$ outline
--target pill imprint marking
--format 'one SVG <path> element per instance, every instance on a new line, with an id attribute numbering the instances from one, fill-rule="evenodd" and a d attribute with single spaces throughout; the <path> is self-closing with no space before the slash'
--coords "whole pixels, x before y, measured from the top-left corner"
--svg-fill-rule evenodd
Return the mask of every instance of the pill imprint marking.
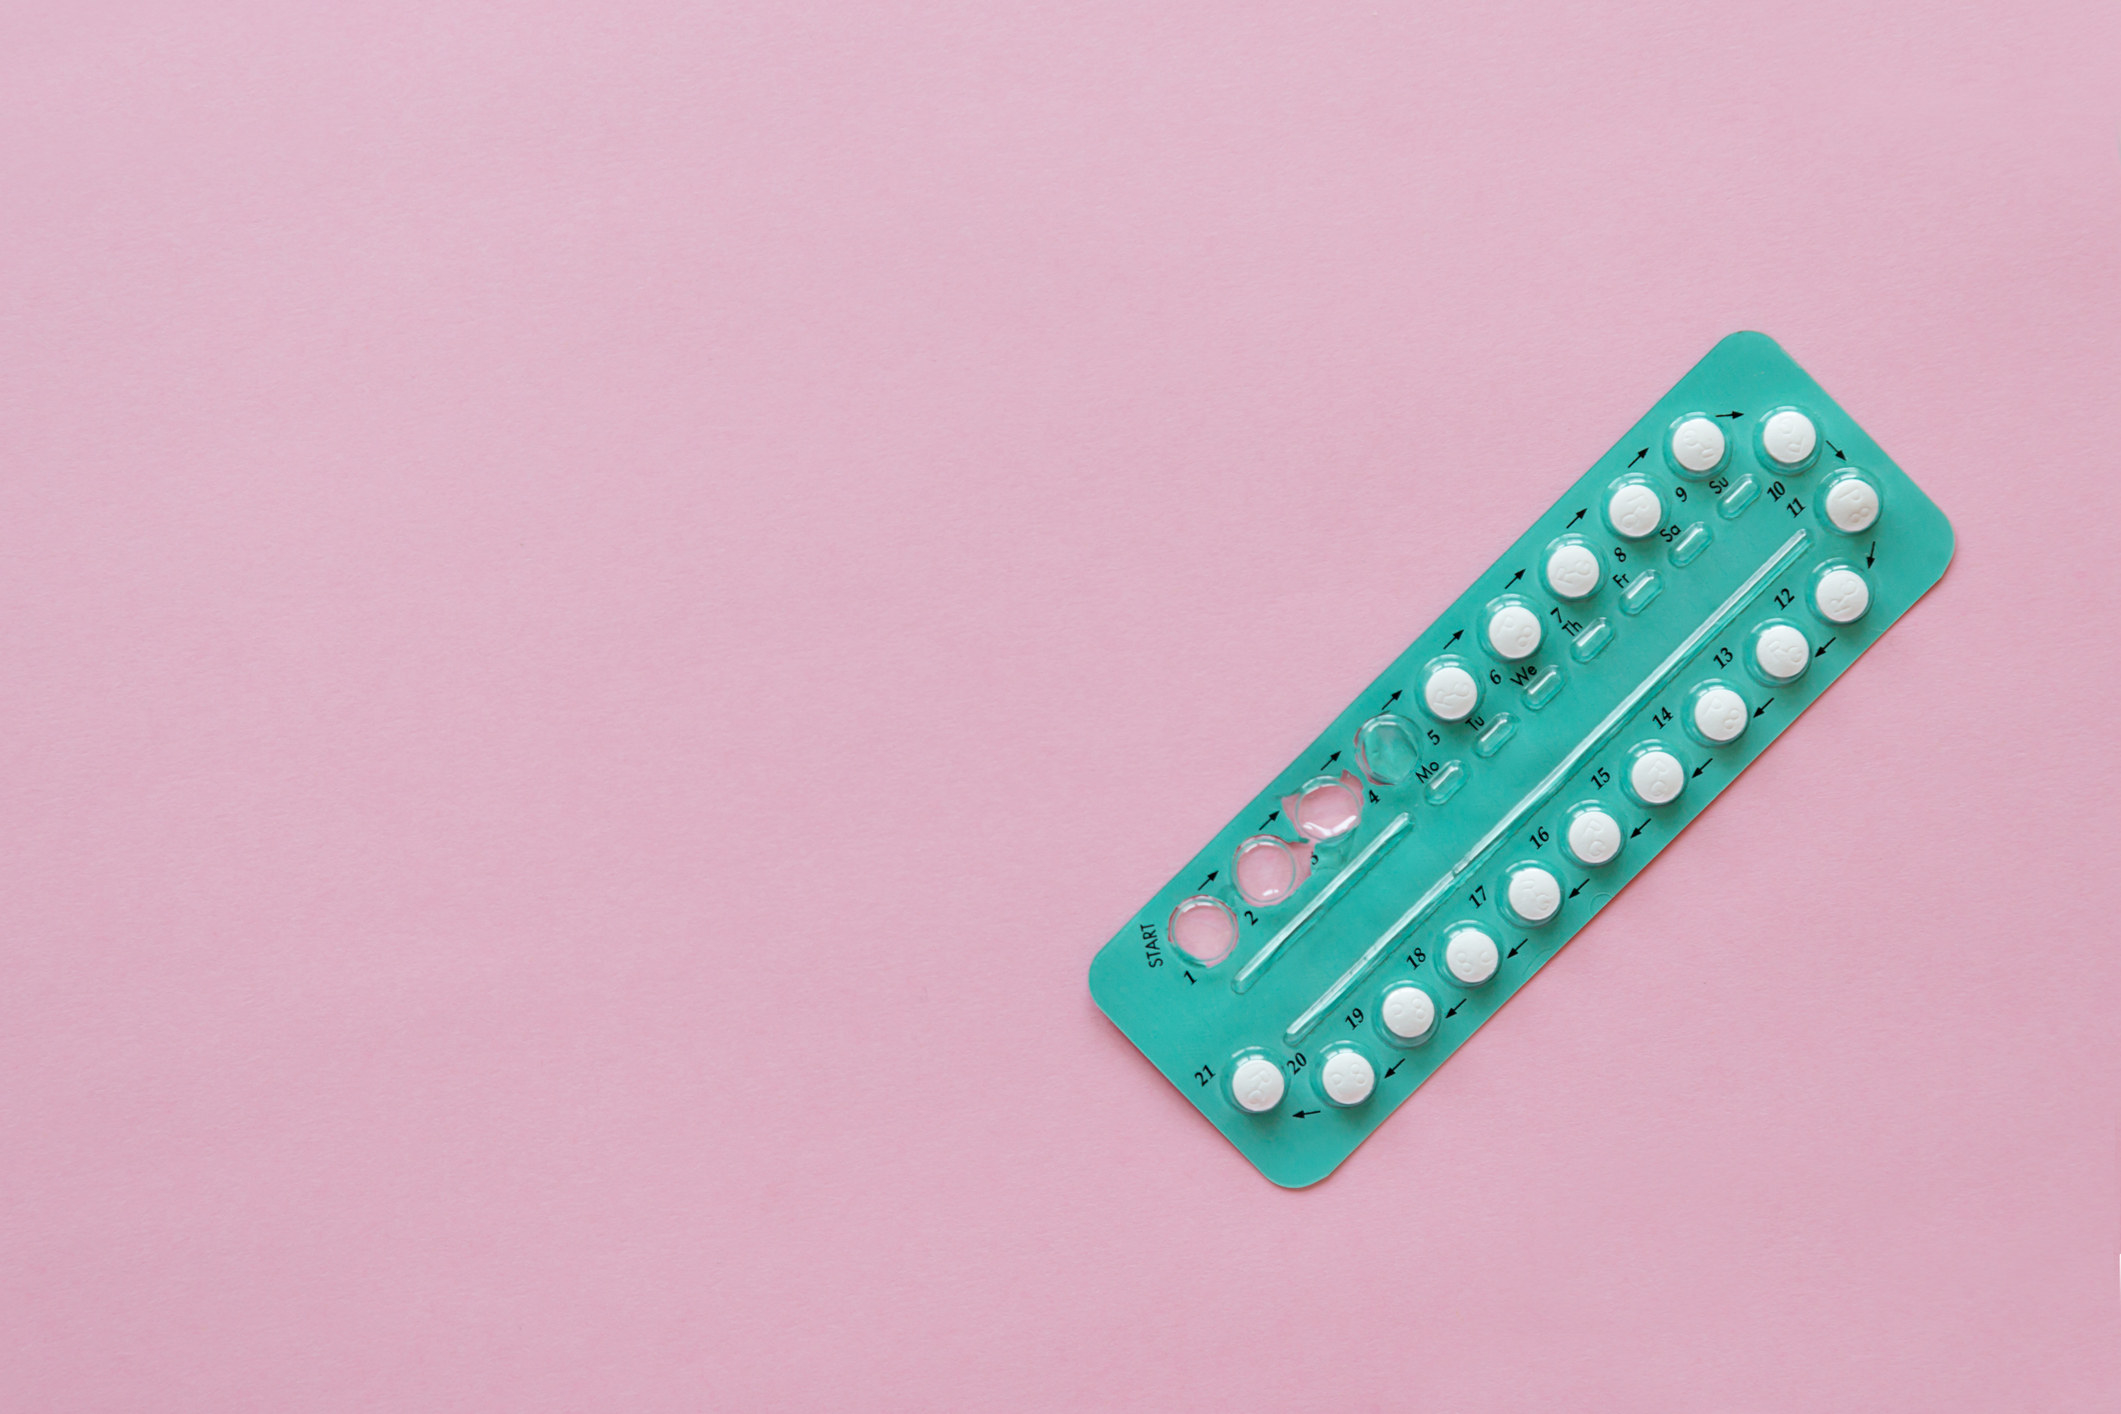
<path id="1" fill-rule="evenodd" d="M 1674 429 L 1671 442 L 1673 460 L 1681 470 L 1704 477 L 1718 468 L 1726 457 L 1727 443 L 1723 429 L 1714 419 L 1697 415 L 1685 419 Z"/>
<path id="2" fill-rule="evenodd" d="M 1281 1103 L 1285 1090 L 1285 1082 L 1279 1065 L 1264 1056 L 1251 1056 L 1240 1061 L 1232 1071 L 1231 1090 L 1234 1101 L 1242 1109 L 1251 1114 L 1263 1114 L 1273 1110 Z"/>
<path id="3" fill-rule="evenodd" d="M 1326 1099 L 1335 1105 L 1349 1107 L 1361 1104 L 1369 1098 L 1375 1086 L 1375 1070 L 1366 1056 L 1351 1047 L 1342 1047 L 1329 1052 L 1320 1065 L 1320 1087 Z"/>
<path id="4" fill-rule="evenodd" d="M 1767 455 L 1778 469 L 1786 471 L 1800 469 L 1810 464 L 1817 451 L 1817 429 L 1809 417 L 1799 410 L 1786 408 L 1769 415 L 1762 425 L 1762 443 Z"/>
<path id="5" fill-rule="evenodd" d="M 1426 1039 L 1434 1027 L 1437 1014 L 1433 998 L 1419 986 L 1411 983 L 1403 983 L 1387 989 L 1380 1004 L 1380 1016 L 1383 1027 L 1392 1038 L 1403 1043 L 1412 1043 Z"/>

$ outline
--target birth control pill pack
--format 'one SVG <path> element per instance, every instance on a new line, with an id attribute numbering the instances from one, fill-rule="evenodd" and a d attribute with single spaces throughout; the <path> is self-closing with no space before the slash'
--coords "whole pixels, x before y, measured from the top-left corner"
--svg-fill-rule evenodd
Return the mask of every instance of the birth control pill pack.
<path id="1" fill-rule="evenodd" d="M 1724 339 L 1099 951 L 1089 971 L 1094 1000 L 1161 1072 L 1273 1183 L 1300 1188 L 1328 1175 L 1941 576 L 1953 552 L 1953 532 L 1941 511 L 1770 338 L 1743 332 Z"/>

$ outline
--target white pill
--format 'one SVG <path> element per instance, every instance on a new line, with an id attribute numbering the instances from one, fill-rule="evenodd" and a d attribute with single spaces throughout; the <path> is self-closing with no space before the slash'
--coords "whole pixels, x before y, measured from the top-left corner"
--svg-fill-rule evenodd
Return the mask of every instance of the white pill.
<path id="1" fill-rule="evenodd" d="M 1684 786 L 1686 778 L 1683 766 L 1674 755 L 1661 749 L 1654 749 L 1637 756 L 1630 769 L 1630 785 L 1635 795 L 1646 804 L 1657 805 L 1668 803 L 1679 795 Z"/>
<path id="2" fill-rule="evenodd" d="M 1705 739 L 1718 743 L 1726 743 L 1735 739 L 1745 730 L 1748 708 L 1743 698 L 1733 689 L 1719 685 L 1709 688 L 1697 697 L 1694 706 L 1694 721 L 1696 728 Z"/>
<path id="3" fill-rule="evenodd" d="M 1600 562 L 1588 547 L 1573 541 L 1556 547 L 1549 556 L 1545 570 L 1546 580 L 1553 593 L 1562 598 L 1572 600 L 1586 597 L 1597 588 L 1601 571 Z"/>
<path id="4" fill-rule="evenodd" d="M 1435 1005 L 1428 993 L 1419 987 L 1411 984 L 1402 984 L 1387 991 L 1382 1000 L 1380 1011 L 1383 1024 L 1392 1036 L 1403 1041 L 1415 1041 L 1428 1034 L 1435 1022 Z"/>
<path id="5" fill-rule="evenodd" d="M 1538 618 L 1531 610 L 1521 605 L 1510 604 L 1497 609 L 1488 621 L 1487 633 L 1490 644 L 1498 655 L 1511 660 L 1523 659 L 1536 650 L 1541 639 L 1541 626 Z"/>
<path id="6" fill-rule="evenodd" d="M 1588 866 L 1600 865 L 1609 861 L 1619 852 L 1622 842 L 1622 828 L 1612 815 L 1600 809 L 1585 809 L 1572 816 L 1566 834 L 1566 842 L 1569 853 L 1580 862 Z"/>
<path id="7" fill-rule="evenodd" d="M 1321 1087 L 1329 1100 L 1338 1105 L 1349 1106 L 1360 1104 L 1370 1096 L 1375 1084 L 1375 1071 L 1369 1060 L 1360 1052 L 1350 1048 L 1344 1048 L 1331 1053 L 1321 1066 L 1320 1075 Z"/>
<path id="8" fill-rule="evenodd" d="M 1445 967 L 1450 976 L 1462 985 L 1473 986 L 1486 982 L 1499 967 L 1500 955 L 1496 942 L 1488 933 L 1476 927 L 1463 927 L 1451 933 L 1445 945 L 1444 956 Z"/>
<path id="9" fill-rule="evenodd" d="M 1430 712 L 1443 721 L 1458 721 L 1470 714 L 1478 702 L 1478 687 L 1473 677 L 1465 668 L 1452 664 L 1444 664 L 1430 673 L 1423 686 L 1424 700 Z"/>
<path id="10" fill-rule="evenodd" d="M 1562 901 L 1560 881 L 1543 866 L 1532 865 L 1519 869 L 1511 875 L 1506 895 L 1509 908 L 1519 918 L 1530 924 L 1543 923 L 1557 912 Z"/>
<path id="11" fill-rule="evenodd" d="M 1755 641 L 1755 659 L 1762 673 L 1773 680 L 1786 681 L 1802 673 L 1810 656 L 1810 646 L 1803 632 L 1791 624 L 1775 624 L 1763 630 Z"/>
<path id="12" fill-rule="evenodd" d="M 1726 448 L 1726 439 L 1722 427 L 1711 418 L 1696 416 L 1682 421 L 1673 431 L 1672 446 L 1674 460 L 1687 471 L 1699 474 L 1708 473 L 1722 462 Z"/>
<path id="13" fill-rule="evenodd" d="M 1870 592 L 1864 577 L 1853 569 L 1835 568 L 1821 576 L 1815 590 L 1815 603 L 1822 616 L 1835 624 L 1848 624 L 1860 618 L 1868 611 Z"/>
<path id="14" fill-rule="evenodd" d="M 1252 1056 L 1240 1062 L 1232 1075 L 1231 1084 L 1233 1096 L 1239 1106 L 1250 1113 L 1263 1113 L 1273 1109 L 1282 1101 L 1285 1084 L 1279 1065 L 1266 1057 Z"/>
<path id="15" fill-rule="evenodd" d="M 1784 409 L 1771 415 L 1763 426 L 1763 445 L 1769 457 L 1781 467 L 1794 467 L 1808 462 L 1816 448 L 1817 430 L 1807 415 L 1793 409 Z"/>
<path id="16" fill-rule="evenodd" d="M 1624 538 L 1639 539 L 1652 534 L 1662 522 L 1663 517 L 1661 501 L 1654 488 L 1642 483 L 1631 481 L 1613 491 L 1608 504 L 1608 520 L 1614 530 Z"/>
<path id="17" fill-rule="evenodd" d="M 1878 517 L 1880 502 L 1875 486 L 1858 477 L 1850 476 L 1836 482 L 1827 495 L 1824 508 L 1831 524 L 1841 532 L 1853 534 L 1868 529 Z"/>

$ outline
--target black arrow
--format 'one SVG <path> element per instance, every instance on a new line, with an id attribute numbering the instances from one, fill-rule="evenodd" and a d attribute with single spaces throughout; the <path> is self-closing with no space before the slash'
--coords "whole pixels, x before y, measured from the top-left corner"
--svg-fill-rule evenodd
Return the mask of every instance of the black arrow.
<path id="1" fill-rule="evenodd" d="M 1199 887 L 1203 888 L 1215 881 L 1219 874 L 1219 870 L 1210 872 Z"/>
<path id="2" fill-rule="evenodd" d="M 1335 762 L 1340 758 L 1341 753 L 1336 750 L 1319 769 L 1323 770 Z"/>
<path id="3" fill-rule="evenodd" d="M 1631 831 L 1629 838 L 1632 839 L 1638 836 L 1646 827 L 1651 822 L 1647 819 Z"/>
<path id="4" fill-rule="evenodd" d="M 1404 1063 L 1404 1057 L 1396 1063 L 1383 1074 L 1383 1078 L 1387 1079 L 1391 1078 Z"/>
<path id="5" fill-rule="evenodd" d="M 1756 709 L 1753 715 L 1756 718 L 1763 714 L 1772 703 L 1774 699 L 1769 697 L 1760 707 Z"/>
<path id="6" fill-rule="evenodd" d="M 1743 412 L 1733 411 L 1734 412 L 1721 413 L 1712 415 L 1713 417 L 1737 419 L 1743 416 Z"/>
<path id="7" fill-rule="evenodd" d="M 1447 640 L 1446 647 L 1455 642 L 1462 636 L 1464 630 L 1459 630 L 1454 632 L 1450 639 Z"/>
<path id="8" fill-rule="evenodd" d="M 1701 765 L 1696 768 L 1691 774 L 1693 778 L 1698 778 L 1712 761 L 1704 761 Z"/>
<path id="9" fill-rule="evenodd" d="M 1844 453 L 1829 440 L 1822 438 L 1833 452 L 1836 458 L 1845 462 L 1846 458 Z"/>
<path id="10" fill-rule="evenodd" d="M 1521 939 L 1519 943 L 1511 948 L 1505 956 L 1513 959 L 1529 939 Z"/>
<path id="11" fill-rule="evenodd" d="M 1522 568 L 1513 574 L 1511 578 L 1506 584 L 1506 589 L 1522 578 L 1525 572 Z"/>
<path id="12" fill-rule="evenodd" d="M 1836 639 L 1830 637 L 1827 641 L 1820 646 L 1815 652 L 1815 656 L 1822 656 Z"/>
<path id="13" fill-rule="evenodd" d="M 1586 508 L 1581 508 L 1576 511 L 1568 525 L 1570 527 L 1583 518 L 1586 513 Z"/>
<path id="14" fill-rule="evenodd" d="M 1279 817 L 1279 812 L 1277 809 L 1269 815 L 1259 828 L 1265 828 L 1265 826 L 1270 824 Z"/>
<path id="15" fill-rule="evenodd" d="M 1866 559 L 1866 566 L 1871 567 L 1875 559 L 1875 554 L 1876 542 L 1873 541 L 1867 554 Z"/>
<path id="16" fill-rule="evenodd" d="M 1569 892 L 1568 896 L 1571 900 L 1578 895 L 1584 887 L 1588 886 L 1589 878 L 1579 884 Z"/>
<path id="17" fill-rule="evenodd" d="M 1460 1008 L 1466 1003 L 1462 1000 L 1445 1013 L 1445 1018 L 1448 1019 L 1455 1016 Z"/>
<path id="18" fill-rule="evenodd" d="M 1634 458 L 1627 464 L 1630 468 L 1638 462 L 1646 457 L 1648 449 L 1645 447 L 1638 450 Z"/>
<path id="19" fill-rule="evenodd" d="M 1388 708 L 1402 696 L 1402 691 L 1396 691 L 1388 697 L 1383 705 L 1383 708 Z"/>
<path id="20" fill-rule="evenodd" d="M 1292 1113 L 1292 1118 L 1299 1119 L 1310 1117 L 1321 1112 L 1318 1111 L 1307 1111 L 1299 1110 Z"/>

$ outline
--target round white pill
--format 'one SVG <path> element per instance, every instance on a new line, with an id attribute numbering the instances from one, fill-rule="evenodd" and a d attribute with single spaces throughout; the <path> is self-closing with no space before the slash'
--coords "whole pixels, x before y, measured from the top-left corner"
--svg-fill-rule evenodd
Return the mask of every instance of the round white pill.
<path id="1" fill-rule="evenodd" d="M 1668 803 L 1679 795 L 1684 786 L 1686 778 L 1683 766 L 1674 755 L 1661 749 L 1653 749 L 1638 756 L 1631 766 L 1629 780 L 1634 794 L 1647 805 L 1659 805 Z"/>
<path id="2" fill-rule="evenodd" d="M 1793 625 L 1777 624 L 1762 630 L 1755 642 L 1755 658 L 1762 674 L 1777 681 L 1786 681 L 1802 674 L 1810 655 L 1810 647 L 1804 633 Z"/>
<path id="3" fill-rule="evenodd" d="M 1847 624 L 1861 618 L 1867 611 L 1871 599 L 1867 583 L 1861 574 L 1850 568 L 1835 568 L 1820 577 L 1815 590 L 1815 603 L 1822 616 L 1835 624 Z"/>
<path id="4" fill-rule="evenodd" d="M 1569 853 L 1580 862 L 1588 866 L 1600 865 L 1609 861 L 1619 852 L 1622 842 L 1622 828 L 1612 815 L 1601 809 L 1586 809 L 1575 814 L 1569 823 L 1565 837 Z"/>
<path id="5" fill-rule="evenodd" d="M 1478 702 L 1478 686 L 1471 674 L 1464 668 L 1454 664 L 1444 664 L 1430 673 L 1423 685 L 1424 701 L 1429 711 L 1443 721 L 1458 721 L 1470 714 Z"/>
<path id="6" fill-rule="evenodd" d="M 1511 660 L 1523 659 L 1536 650 L 1541 639 L 1541 627 L 1538 617 L 1529 609 L 1519 604 L 1508 604 L 1496 610 L 1488 621 L 1487 634 L 1491 646 L 1498 655 Z"/>
<path id="7" fill-rule="evenodd" d="M 1506 894 L 1508 906 L 1517 917 L 1530 924 L 1543 923 L 1557 912 L 1562 901 L 1560 881 L 1543 866 L 1532 865 L 1519 869 L 1511 875 Z"/>
<path id="8" fill-rule="evenodd" d="M 1415 1041 L 1428 1034 L 1435 1022 L 1436 1011 L 1433 999 L 1420 987 L 1410 984 L 1402 984 L 1387 991 L 1382 1000 L 1380 1010 L 1381 1019 L 1386 1029 L 1394 1038 L 1404 1041 Z"/>
<path id="9" fill-rule="evenodd" d="M 1860 477 L 1850 476 L 1837 481 L 1828 493 L 1824 504 L 1828 519 L 1837 530 L 1852 534 L 1868 529 L 1878 517 L 1880 503 L 1876 488 Z"/>
<path id="10" fill-rule="evenodd" d="M 1629 539 L 1639 539 L 1654 533 L 1663 519 L 1661 500 L 1653 488 L 1643 483 L 1631 482 L 1623 485 L 1613 491 L 1608 504 L 1608 521 L 1617 533 Z"/>
<path id="11" fill-rule="evenodd" d="M 1763 445 L 1769 457 L 1780 466 L 1787 468 L 1801 465 L 1809 461 L 1817 445 L 1817 431 L 1810 418 L 1795 409 L 1784 409 L 1771 415 L 1763 425 Z"/>
<path id="12" fill-rule="evenodd" d="M 1486 982 L 1499 967 L 1500 955 L 1496 941 L 1485 931 L 1476 927 L 1463 927 L 1450 934 L 1444 949 L 1444 961 L 1447 972 L 1459 984 L 1471 987 Z"/>
<path id="13" fill-rule="evenodd" d="M 1735 690 L 1720 685 L 1709 688 L 1698 696 L 1694 705 L 1694 724 L 1702 736 L 1711 742 L 1726 743 L 1737 738 L 1745 729 L 1748 711 L 1745 701 Z"/>
<path id="14" fill-rule="evenodd" d="M 1586 597 L 1597 588 L 1600 577 L 1600 564 L 1596 556 L 1587 546 L 1572 541 L 1556 547 L 1549 556 L 1545 570 L 1546 580 L 1553 593 L 1562 598 L 1572 600 Z"/>
<path id="15" fill-rule="evenodd" d="M 1279 1066 L 1269 1058 L 1254 1055 L 1240 1062 L 1231 1076 L 1232 1095 L 1242 1109 L 1252 1113 L 1263 1113 L 1274 1109 L 1283 1099 L 1285 1083 Z"/>
<path id="16" fill-rule="evenodd" d="M 1705 474 L 1720 464 L 1725 454 L 1726 442 L 1724 431 L 1718 423 L 1708 417 L 1696 416 L 1685 419 L 1674 430 L 1672 438 L 1673 459 L 1684 469 L 1695 474 Z"/>
<path id="17" fill-rule="evenodd" d="M 1362 1053 L 1351 1048 L 1333 1051 L 1323 1063 L 1320 1070 L 1321 1087 L 1329 1100 L 1338 1105 L 1349 1106 L 1360 1104 L 1370 1096 L 1375 1084 L 1375 1072 L 1371 1063 Z"/>

